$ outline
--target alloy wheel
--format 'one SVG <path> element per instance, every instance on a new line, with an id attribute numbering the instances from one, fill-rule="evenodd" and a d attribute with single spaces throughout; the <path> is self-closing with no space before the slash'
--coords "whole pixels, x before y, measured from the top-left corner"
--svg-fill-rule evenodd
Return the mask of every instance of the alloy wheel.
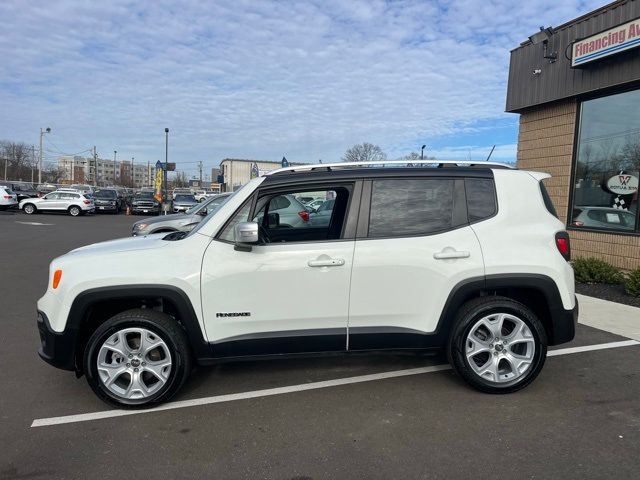
<path id="1" fill-rule="evenodd" d="M 111 334 L 101 345 L 97 358 L 97 367 L 99 379 L 104 387 L 112 394 L 121 400 L 141 400 L 157 393 L 166 385 L 171 373 L 172 365 L 172 358 L 167 344 L 153 331 L 143 328 L 126 328 Z"/>
<path id="2" fill-rule="evenodd" d="M 477 321 L 469 331 L 465 344 L 465 354 L 469 365 L 476 375 L 486 380 L 497 383 L 513 382 L 525 375 L 533 363 L 536 347 L 536 341 L 531 330 L 523 320 L 511 314 L 505 313 L 496 313 L 484 317 Z"/>

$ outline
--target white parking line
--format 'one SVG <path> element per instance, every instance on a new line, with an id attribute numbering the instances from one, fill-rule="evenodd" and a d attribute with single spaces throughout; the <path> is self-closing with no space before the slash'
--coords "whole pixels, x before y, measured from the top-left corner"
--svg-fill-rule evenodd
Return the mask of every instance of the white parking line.
<path id="1" fill-rule="evenodd" d="M 27 225 L 44 226 L 50 226 L 55 224 L 44 223 L 36 222 L 29 222 L 19 221 L 15 221 L 15 223 Z"/>
<path id="2" fill-rule="evenodd" d="M 221 395 L 181 401 L 171 402 L 152 409 L 142 410 L 113 410 L 48 418 L 36 419 L 31 424 L 31 428 L 97 420 L 124 416 L 145 414 L 168 410 L 198 406 L 277 395 L 331 387 L 401 377 L 442 371 L 452 369 L 448 364 L 371 374 L 324 381 L 231 394 Z M 548 356 L 554 356 L 636 345 L 640 345 L 639 341 L 632 340 L 623 341 L 554 350 L 548 352 Z"/>

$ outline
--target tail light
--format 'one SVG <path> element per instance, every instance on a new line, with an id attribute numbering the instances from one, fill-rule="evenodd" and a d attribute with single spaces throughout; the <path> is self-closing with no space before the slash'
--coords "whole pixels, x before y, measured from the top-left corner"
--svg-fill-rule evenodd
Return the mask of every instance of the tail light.
<path id="1" fill-rule="evenodd" d="M 301 211 L 297 213 L 302 218 L 304 222 L 307 222 L 309 219 L 309 213 L 306 211 Z"/>
<path id="2" fill-rule="evenodd" d="M 556 246 L 559 252 L 563 257 L 566 261 L 570 261 L 571 258 L 570 239 L 567 233 L 568 232 L 563 232 L 565 231 L 556 233 L 555 238 Z"/>
<path id="3" fill-rule="evenodd" d="M 91 204 L 91 201 L 89 200 L 85 200 L 87 199 L 83 200 L 83 203 L 87 205 Z"/>
<path id="4" fill-rule="evenodd" d="M 10 195 L 4 195 L 4 199 L 8 199 L 7 200 L 14 198 Z"/>

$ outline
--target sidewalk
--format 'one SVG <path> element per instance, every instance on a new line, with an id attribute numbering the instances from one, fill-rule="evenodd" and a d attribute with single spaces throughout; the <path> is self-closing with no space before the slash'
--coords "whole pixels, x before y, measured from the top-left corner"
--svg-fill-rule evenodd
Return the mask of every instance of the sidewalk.
<path id="1" fill-rule="evenodd" d="M 583 295 L 577 294 L 579 305 L 579 323 L 633 339 L 640 341 L 640 308 L 630 306 Z"/>

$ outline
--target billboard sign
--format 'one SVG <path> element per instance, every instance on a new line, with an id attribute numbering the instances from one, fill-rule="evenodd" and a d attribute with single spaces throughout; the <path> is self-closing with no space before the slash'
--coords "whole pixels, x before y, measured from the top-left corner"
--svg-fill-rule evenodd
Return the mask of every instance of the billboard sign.
<path id="1" fill-rule="evenodd" d="M 589 62 L 603 58 L 640 46 L 640 18 L 591 36 L 574 42 L 572 48 L 572 52 L 571 67 L 577 67 L 589 63 Z"/>

